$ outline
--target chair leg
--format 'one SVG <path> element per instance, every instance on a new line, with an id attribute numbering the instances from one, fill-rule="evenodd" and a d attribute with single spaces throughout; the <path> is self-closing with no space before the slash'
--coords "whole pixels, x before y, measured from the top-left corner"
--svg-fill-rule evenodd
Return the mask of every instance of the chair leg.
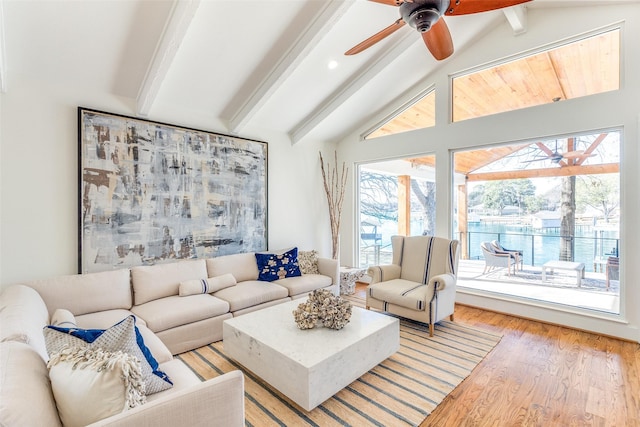
<path id="1" fill-rule="evenodd" d="M 450 314 L 449 318 L 451 322 L 452 321 L 453 323 L 454 319 L 454 314 L 452 314 L 454 313 Z"/>
<path id="2" fill-rule="evenodd" d="M 370 310 L 370 306 L 366 306 L 366 308 L 365 306 L 366 310 Z"/>
<path id="3" fill-rule="evenodd" d="M 430 336 L 433 337 L 434 335 L 434 324 L 432 323 L 429 324 L 429 328 Z"/>

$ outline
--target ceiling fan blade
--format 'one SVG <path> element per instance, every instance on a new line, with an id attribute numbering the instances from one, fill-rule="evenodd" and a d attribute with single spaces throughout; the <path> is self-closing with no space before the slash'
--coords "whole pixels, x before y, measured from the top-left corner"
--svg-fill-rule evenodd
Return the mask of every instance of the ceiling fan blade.
<path id="1" fill-rule="evenodd" d="M 368 0 L 371 1 L 392 6 L 399 6 L 406 1 L 402 0 Z"/>
<path id="2" fill-rule="evenodd" d="M 398 19 L 391 25 L 381 31 L 377 33 L 345 52 L 345 55 L 353 55 L 359 53 L 375 44 L 399 29 L 405 25 L 405 23 L 402 19 Z"/>
<path id="3" fill-rule="evenodd" d="M 431 28 L 429 31 L 422 33 L 423 41 L 436 60 L 442 60 L 447 58 L 453 54 L 454 48 L 451 35 L 447 25 L 444 19 L 440 18 Z"/>
<path id="4" fill-rule="evenodd" d="M 553 158 L 549 157 L 545 157 L 541 158 L 533 158 L 535 159 L 521 161 L 520 163 L 527 163 L 541 161 L 550 160 Z"/>
<path id="5" fill-rule="evenodd" d="M 452 0 L 449 7 L 445 13 L 445 15 L 461 15 L 478 13 L 512 6 L 532 1 L 530 0 Z"/>

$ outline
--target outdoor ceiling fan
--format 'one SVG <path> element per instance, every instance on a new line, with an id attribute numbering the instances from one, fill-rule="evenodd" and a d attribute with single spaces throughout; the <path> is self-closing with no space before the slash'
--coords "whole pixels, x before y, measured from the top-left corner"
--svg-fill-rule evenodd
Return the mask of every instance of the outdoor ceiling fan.
<path id="1" fill-rule="evenodd" d="M 532 162 L 549 160 L 553 163 L 558 164 L 565 159 L 576 159 L 590 157 L 594 156 L 596 154 L 589 154 L 582 150 L 568 151 L 564 153 L 560 152 L 558 148 L 558 142 L 556 139 L 555 143 L 555 147 L 554 151 L 552 151 L 544 145 L 539 145 L 540 149 L 547 155 L 535 157 L 534 159 L 522 161 L 522 163 L 528 163 Z"/>
<path id="2" fill-rule="evenodd" d="M 531 1 L 531 0 L 393 0 L 369 0 L 379 3 L 399 7 L 401 17 L 388 27 L 375 34 L 347 51 L 344 55 L 351 55 L 359 53 L 390 35 L 405 25 L 408 24 L 420 33 L 428 49 L 437 60 L 443 60 L 452 55 L 454 51 L 453 43 L 450 32 L 442 15 L 452 16 L 472 14 L 504 8 Z"/>

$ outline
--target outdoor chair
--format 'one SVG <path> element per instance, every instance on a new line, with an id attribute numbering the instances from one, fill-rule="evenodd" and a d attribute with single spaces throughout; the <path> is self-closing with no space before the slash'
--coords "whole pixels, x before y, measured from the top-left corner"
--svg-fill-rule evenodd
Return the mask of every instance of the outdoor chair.
<path id="1" fill-rule="evenodd" d="M 496 251 L 490 242 L 482 242 L 480 246 L 484 256 L 485 262 L 485 267 L 483 273 L 484 274 L 498 268 L 507 268 L 508 275 L 511 276 L 511 267 L 513 266 L 514 275 L 516 262 L 511 253 L 497 253 Z"/>
<path id="2" fill-rule="evenodd" d="M 605 270 L 606 282 L 606 289 L 609 290 L 610 286 L 610 280 L 619 280 L 619 258 L 611 256 L 607 258 Z"/>
<path id="3" fill-rule="evenodd" d="M 495 253 L 500 254 L 504 254 L 506 253 L 511 255 L 515 263 L 515 267 L 514 271 L 520 266 L 521 272 L 523 268 L 523 251 L 521 250 L 504 248 L 498 240 L 494 240 L 490 243 Z"/>
<path id="4" fill-rule="evenodd" d="M 430 335 L 433 336 L 434 324 L 448 317 L 453 322 L 459 252 L 459 241 L 430 236 L 392 236 L 392 264 L 369 267 L 367 273 L 372 279 L 366 291 L 366 309 L 373 308 L 416 321 L 429 324 Z"/>

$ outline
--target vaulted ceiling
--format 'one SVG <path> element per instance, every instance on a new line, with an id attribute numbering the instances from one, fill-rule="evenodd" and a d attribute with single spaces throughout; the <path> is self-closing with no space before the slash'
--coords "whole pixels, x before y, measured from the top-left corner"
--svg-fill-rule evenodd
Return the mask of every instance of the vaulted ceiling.
<path id="1" fill-rule="evenodd" d="M 256 137 L 261 131 L 287 134 L 293 143 L 306 139 L 335 141 L 366 124 L 373 113 L 384 111 L 391 102 L 443 64 L 430 56 L 418 33 L 406 26 L 357 56 L 343 56 L 345 51 L 398 19 L 398 10 L 392 6 L 364 0 L 331 1 L 311 0 L 178 0 L 88 0 L 84 1 L 54 0 L 33 1 L 0 0 L 0 86 L 3 92 L 11 92 L 13 83 L 26 78 L 31 81 L 76 88 L 88 94 L 107 94 L 125 100 L 130 109 L 113 112 L 156 119 L 169 117 L 174 110 L 189 115 L 200 127 L 226 133 Z M 476 39 L 496 25 L 511 25 L 514 33 L 526 30 L 526 14 L 529 9 L 600 4 L 597 0 L 565 1 L 535 0 L 521 6 L 478 14 L 446 18 L 457 54 L 469 48 Z M 338 64 L 333 70 L 327 66 L 333 59 Z M 99 109 L 100 105 L 82 105 Z"/>

